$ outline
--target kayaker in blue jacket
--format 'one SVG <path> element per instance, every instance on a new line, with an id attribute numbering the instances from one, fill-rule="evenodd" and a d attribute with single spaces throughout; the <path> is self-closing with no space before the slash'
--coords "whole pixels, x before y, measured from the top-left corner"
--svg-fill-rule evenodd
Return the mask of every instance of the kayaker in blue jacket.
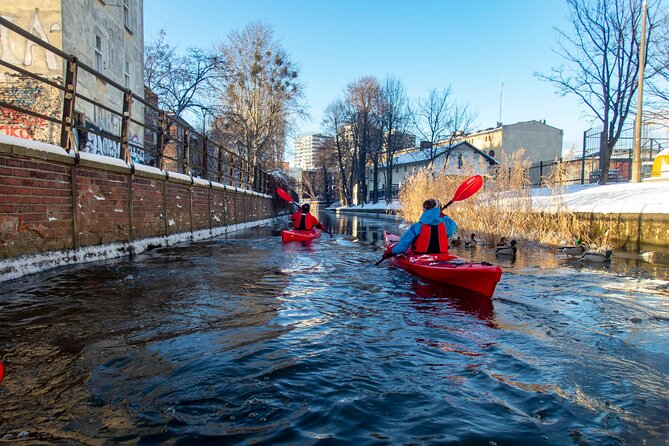
<path id="1" fill-rule="evenodd" d="M 424 211 L 420 218 L 418 223 L 413 224 L 402 236 L 397 244 L 387 249 L 382 257 L 386 258 L 403 253 L 411 247 L 413 252 L 418 253 L 434 253 L 447 252 L 448 248 L 448 239 L 456 232 L 457 226 L 454 220 L 441 212 L 441 207 L 436 199 L 428 199 L 423 204 Z"/>

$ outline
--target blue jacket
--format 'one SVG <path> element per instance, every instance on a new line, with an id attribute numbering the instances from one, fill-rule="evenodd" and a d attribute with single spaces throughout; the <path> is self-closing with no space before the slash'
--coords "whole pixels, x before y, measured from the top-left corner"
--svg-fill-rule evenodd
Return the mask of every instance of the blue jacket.
<path id="1" fill-rule="evenodd" d="M 429 210 L 423 212 L 418 223 L 413 224 L 401 237 L 399 242 L 393 247 L 392 252 L 394 254 L 400 254 L 404 252 L 409 248 L 420 233 L 423 224 L 432 225 L 438 225 L 441 221 L 445 223 L 447 235 L 450 239 L 456 231 L 457 227 L 455 221 L 447 216 L 441 217 L 441 210 L 438 206 Z"/>

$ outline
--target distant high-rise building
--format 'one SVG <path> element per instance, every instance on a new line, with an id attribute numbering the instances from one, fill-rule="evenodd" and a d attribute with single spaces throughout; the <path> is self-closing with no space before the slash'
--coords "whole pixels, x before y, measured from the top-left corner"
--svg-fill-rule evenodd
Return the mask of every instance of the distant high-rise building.
<path id="1" fill-rule="evenodd" d="M 319 153 L 321 153 L 328 141 L 330 141 L 334 138 L 317 133 L 308 133 L 297 136 L 295 144 L 295 167 L 300 169 L 307 170 L 317 167 Z"/>

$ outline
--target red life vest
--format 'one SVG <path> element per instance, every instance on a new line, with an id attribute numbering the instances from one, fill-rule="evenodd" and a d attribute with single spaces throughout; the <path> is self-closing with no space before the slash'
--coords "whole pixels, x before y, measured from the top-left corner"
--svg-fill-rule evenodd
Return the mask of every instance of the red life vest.
<path id="1" fill-rule="evenodd" d="M 291 215 L 290 219 L 293 221 L 294 229 L 306 230 L 310 230 L 314 227 L 322 228 L 318 219 L 309 213 L 304 213 L 300 210 Z"/>
<path id="2" fill-rule="evenodd" d="M 415 253 L 422 254 L 447 253 L 448 249 L 448 237 L 445 223 L 442 222 L 436 225 L 432 225 L 422 224 L 421 230 L 419 235 L 415 240 L 412 246 L 412 249 Z"/>

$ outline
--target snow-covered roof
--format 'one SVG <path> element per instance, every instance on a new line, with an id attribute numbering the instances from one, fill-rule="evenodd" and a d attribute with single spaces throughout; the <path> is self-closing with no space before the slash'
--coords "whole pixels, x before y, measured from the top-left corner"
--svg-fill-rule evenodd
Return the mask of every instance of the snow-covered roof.
<path id="1" fill-rule="evenodd" d="M 396 166 L 404 164 L 408 164 L 424 162 L 428 160 L 429 156 L 429 152 L 422 150 L 418 150 L 410 152 L 402 153 L 395 156 L 394 166 Z M 444 153 L 443 152 L 439 154 L 439 156 Z"/>
<path id="2" fill-rule="evenodd" d="M 395 157 L 394 165 L 398 166 L 406 164 L 414 164 L 428 161 L 429 157 L 429 151 L 416 148 L 414 151 L 397 154 Z M 444 155 L 446 152 L 460 150 L 467 148 L 474 152 L 478 155 L 482 157 L 491 164 L 499 164 L 499 162 L 495 159 L 466 141 L 463 141 L 449 147 L 436 147 L 437 152 L 436 159 Z"/>

